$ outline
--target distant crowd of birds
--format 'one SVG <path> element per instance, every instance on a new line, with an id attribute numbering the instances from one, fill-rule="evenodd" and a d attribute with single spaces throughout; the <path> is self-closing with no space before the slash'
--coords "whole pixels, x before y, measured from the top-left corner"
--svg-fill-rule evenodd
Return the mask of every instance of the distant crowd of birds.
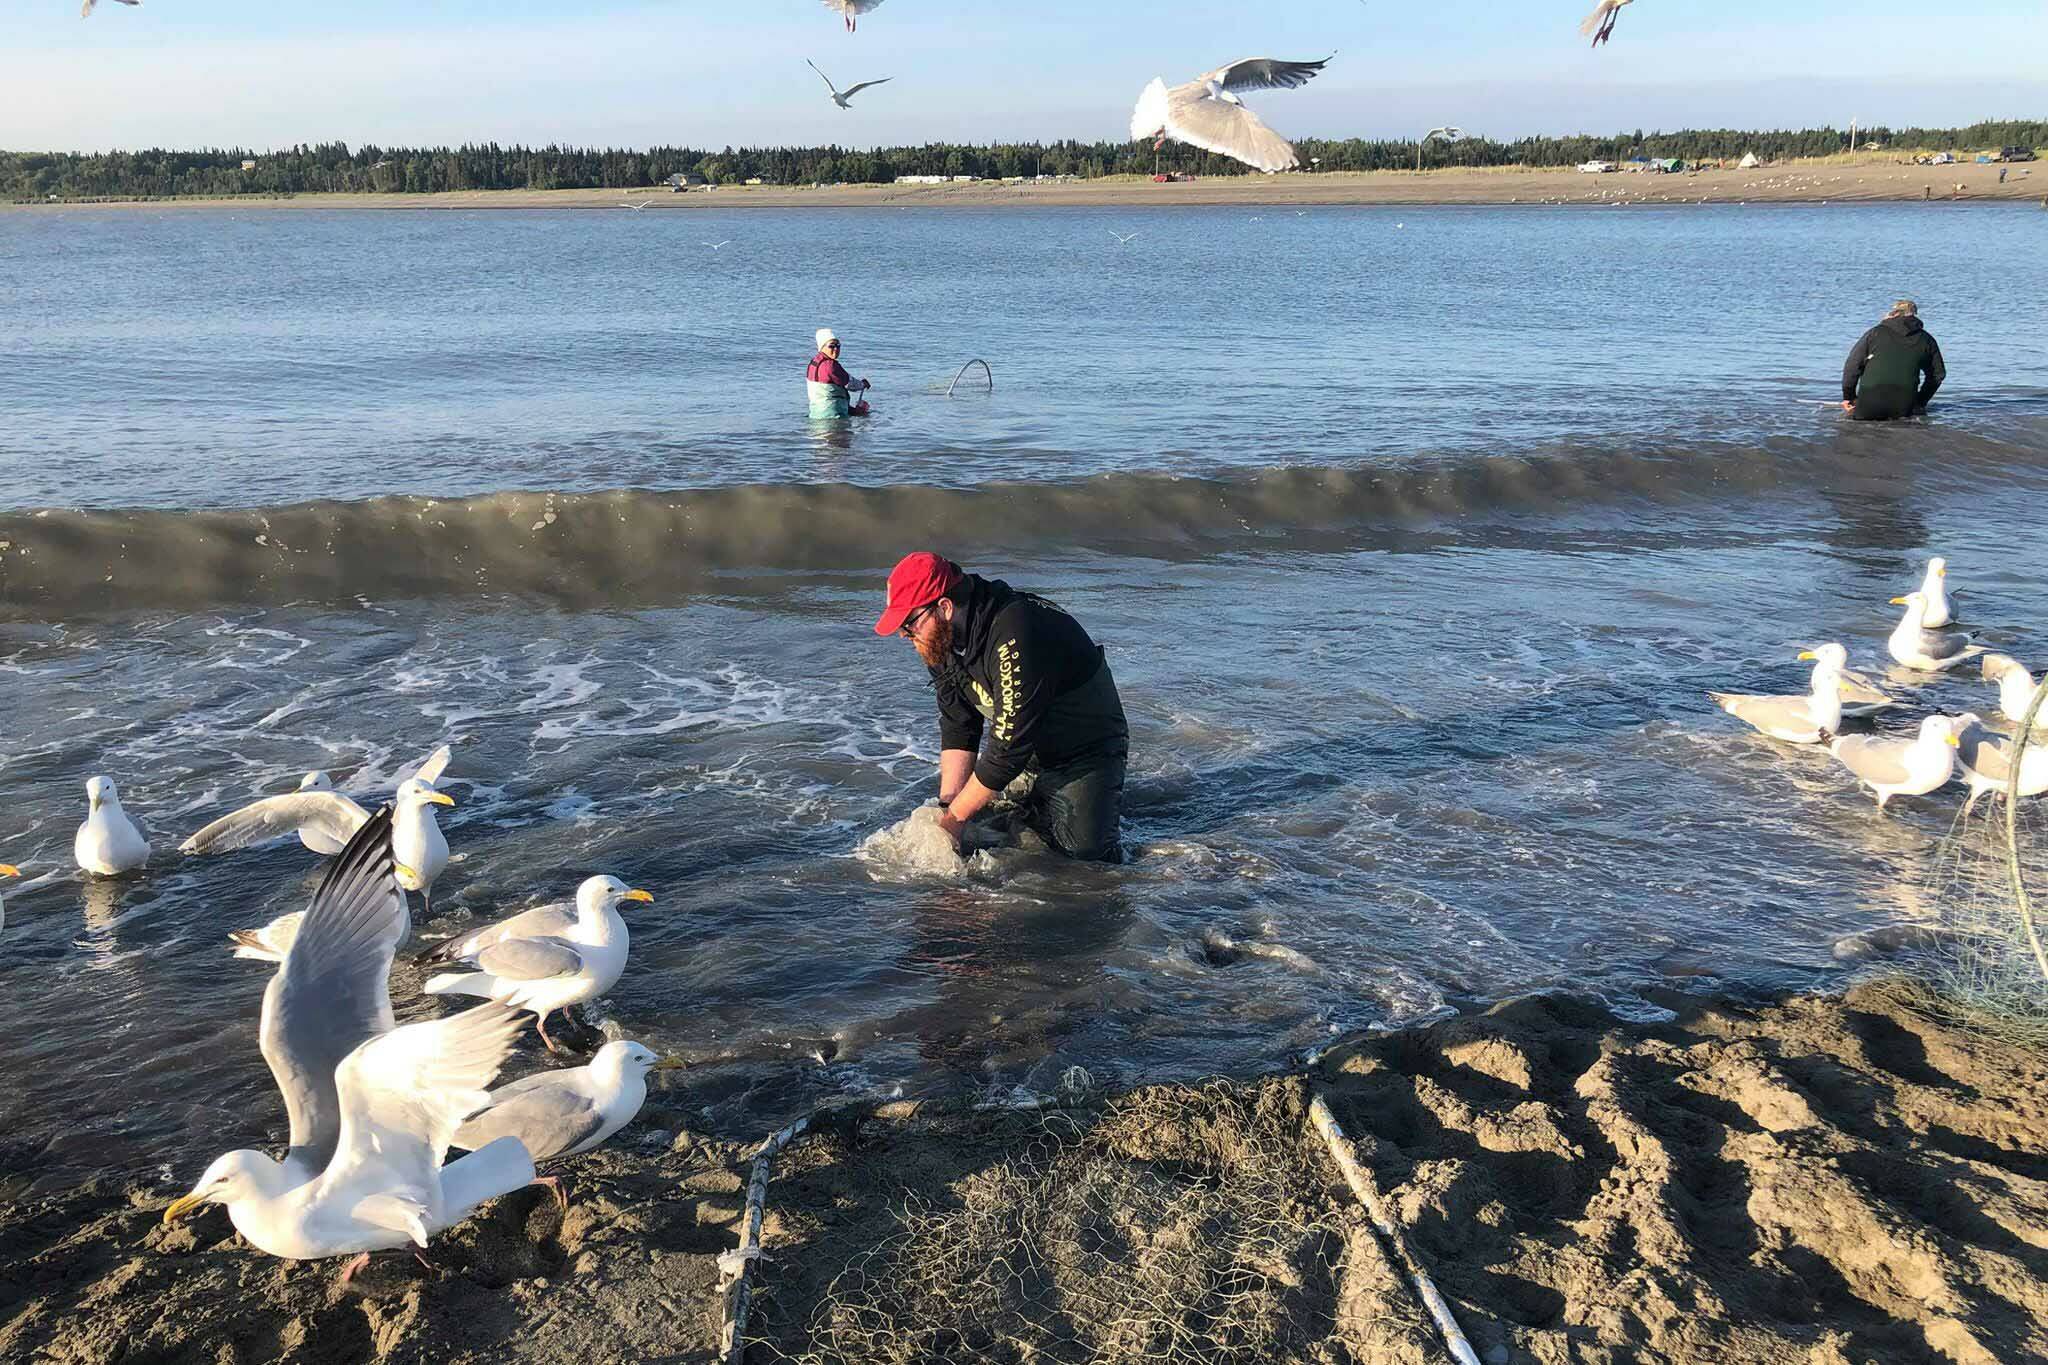
<path id="1" fill-rule="evenodd" d="M 1867 719 L 1906 704 L 1863 673 L 1850 669 L 1847 650 L 1838 643 L 1823 644 L 1798 656 L 1814 662 L 1808 694 L 1791 696 L 1708 693 L 1721 708 L 1770 738 L 1789 744 L 1822 746 L 1884 806 L 1894 797 L 1924 797 L 1960 777 L 1969 789 L 1964 815 L 1986 794 L 1999 793 L 2015 799 L 2048 793 L 2048 717 L 2038 717 L 2023 749 L 2016 743 L 2018 727 L 2027 725 L 2042 686 L 2018 660 L 1976 644 L 1971 633 L 1947 629 L 1956 623 L 1956 596 L 1948 589 L 1948 563 L 1940 556 L 1930 560 L 1920 589 L 1890 600 L 1905 611 L 1886 642 L 1890 658 L 1910 676 L 1935 676 L 1977 658 L 1983 680 L 1998 687 L 1997 722 L 1975 712 L 1924 716 L 1911 738 L 1841 733 L 1846 721 Z"/>
<path id="2" fill-rule="evenodd" d="M 565 1054 L 546 1022 L 604 994 L 624 973 L 631 939 L 620 909 L 653 897 L 608 875 L 584 879 L 571 902 L 543 905 L 446 938 L 414 959 L 437 971 L 422 986 L 426 994 L 483 998 L 488 1003 L 452 1016 L 398 1027 L 392 1012 L 388 979 L 397 953 L 413 933 L 407 892 L 418 892 L 426 915 L 450 852 L 434 811 L 455 802 L 437 787 L 452 753 L 445 745 L 401 778 L 391 803 L 373 814 L 320 772 L 307 773 L 292 793 L 260 799 L 211 822 L 179 845 L 187 856 L 216 855 L 294 836 L 311 852 L 335 859 L 307 908 L 227 936 L 234 957 L 275 965 L 262 1001 L 258 1043 L 284 1101 L 290 1136 L 282 1161 L 248 1149 L 223 1154 L 163 1216 L 168 1224 L 206 1203 L 224 1204 L 237 1231 L 266 1253 L 295 1259 L 351 1255 L 341 1280 L 353 1277 L 372 1251 L 426 1243 L 485 1202 L 532 1182 L 548 1186 L 567 1205 L 557 1177 L 537 1175 L 536 1164 L 588 1152 L 630 1122 L 644 1104 L 650 1072 L 680 1065 L 633 1041 L 606 1041 L 584 1066 L 546 1071 L 489 1090 L 528 1013 L 549 1053 Z M 113 780 L 101 774 L 87 782 L 88 811 L 73 840 L 74 862 L 89 877 L 121 877 L 146 872 L 151 840 L 122 804 Z M 20 868 L 0 864 L 0 879 L 19 877 Z M 450 1147 L 471 1153 L 447 1162 Z"/>

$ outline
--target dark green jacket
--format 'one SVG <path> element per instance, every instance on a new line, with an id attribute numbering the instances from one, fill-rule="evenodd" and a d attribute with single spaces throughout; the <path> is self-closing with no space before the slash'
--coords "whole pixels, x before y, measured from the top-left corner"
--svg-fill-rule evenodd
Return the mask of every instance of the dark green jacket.
<path id="1" fill-rule="evenodd" d="M 1877 390 L 1890 391 L 1907 400 L 1907 413 L 1923 411 L 1945 378 L 1945 366 L 1938 344 L 1915 316 L 1890 317 L 1866 332 L 1850 353 L 1842 375 L 1843 401 L 1857 401 L 1860 387 L 1868 398 Z"/>

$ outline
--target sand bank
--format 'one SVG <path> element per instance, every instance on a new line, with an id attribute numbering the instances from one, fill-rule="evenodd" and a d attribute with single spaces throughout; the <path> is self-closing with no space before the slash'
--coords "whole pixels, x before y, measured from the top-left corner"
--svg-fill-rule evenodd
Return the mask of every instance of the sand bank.
<path id="1" fill-rule="evenodd" d="M 1346 205 L 1461 204 L 1720 204 L 1750 202 L 2032 201 L 2048 198 L 2048 163 L 2013 165 L 2001 186 L 1996 166 L 1907 167 L 1887 161 L 1859 163 L 1832 161 L 1672 175 L 1641 173 L 1583 174 L 1569 170 L 1448 170 L 1211 178 L 1166 184 L 1133 177 L 1041 184 L 972 184 L 808 187 L 730 186 L 673 193 L 662 190 L 475 191 L 417 195 L 313 194 L 290 197 L 132 201 L 142 207 L 234 205 L 254 209 L 454 210 L 617 207 L 623 203 L 644 204 L 649 213 L 752 207 L 984 207 L 1010 205 L 1139 208 L 1195 205 L 1308 207 Z M 24 212 L 65 208 L 52 204 L 26 206 Z M 126 207 L 126 202 L 71 207 Z"/>
<path id="2" fill-rule="evenodd" d="M 839 1122 L 789 1149 L 772 1183 L 749 1361 L 1185 1360 L 1422 1362 L 1442 1359 L 1428 1325 L 1303 1116 L 1313 1088 L 1323 1091 L 1486 1362 L 2011 1362 L 2048 1356 L 2048 1057 L 1931 1023 L 1884 986 L 1764 1003 L 1672 997 L 1673 1023 L 1629 1025 L 1584 1000 L 1550 996 L 1336 1048 L 1308 1074 L 1141 1090 L 1035 1115 L 924 1112 Z M 159 1219 L 175 1185 L 118 1180 L 38 1192 L 36 1153 L 0 1150 L 0 1358 L 55 1363 L 712 1360 L 719 1328 L 717 1254 L 735 1245 L 746 1171 L 742 1147 L 673 1135 L 682 1117 L 656 1098 L 613 1147 L 570 1165 L 567 1215 L 536 1189 L 503 1199 L 434 1245 L 431 1272 L 402 1252 L 381 1254 L 350 1291 L 335 1288 L 336 1263 L 287 1264 L 251 1252 L 218 1208 L 169 1229 Z"/>

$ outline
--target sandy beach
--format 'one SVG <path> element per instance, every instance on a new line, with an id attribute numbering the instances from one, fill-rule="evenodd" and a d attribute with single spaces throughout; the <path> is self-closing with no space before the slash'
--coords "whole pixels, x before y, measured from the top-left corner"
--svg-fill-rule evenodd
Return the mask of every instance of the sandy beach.
<path id="1" fill-rule="evenodd" d="M 1154 1087 L 1022 1115 L 940 1103 L 847 1111 L 787 1148 L 770 1187 L 747 1361 L 1185 1360 L 1423 1362 L 1443 1358 L 1426 1317 L 1305 1118 L 1310 1098 L 1323 1094 L 1483 1361 L 1502 1362 L 2009 1362 L 2048 1355 L 2048 1058 L 1931 1021 L 1899 987 L 1878 983 L 1837 998 L 1667 998 L 1671 1023 L 1630 1025 L 1581 997 L 1537 996 L 1415 1030 L 1346 1041 L 1306 1070 L 1243 1082 Z M 406 1252 L 383 1253 L 348 1291 L 335 1287 L 336 1263 L 284 1263 L 252 1252 L 217 1206 L 172 1228 L 159 1221 L 175 1179 L 51 1188 L 38 1152 L 6 1151 L 0 1183 L 0 1357 L 39 1363 L 714 1360 L 723 1305 L 717 1256 L 737 1245 L 749 1151 L 692 1138 L 658 1095 L 613 1145 L 563 1169 L 573 1200 L 565 1216 L 540 1189 L 508 1196 L 435 1243 L 427 1269 Z"/>
<path id="2" fill-rule="evenodd" d="M 614 208 L 623 202 L 644 203 L 658 211 L 745 207 L 985 207 L 1001 205 L 1060 207 L 1281 206 L 1299 208 L 1348 205 L 1671 204 L 1890 202 L 1915 200 L 2022 201 L 2048 199 L 2048 172 L 2037 163 L 2012 166 L 2003 185 L 1991 165 L 1920 166 L 1831 160 L 1672 175 L 1637 173 L 1584 174 L 1568 169 L 1495 169 L 1220 177 L 1162 184 L 1130 176 L 1046 184 L 986 182 L 939 185 L 727 186 L 676 193 L 654 189 L 617 190 L 485 191 L 407 195 L 335 194 L 258 198 L 104 201 L 103 205 L 182 206 L 411 210 Z"/>

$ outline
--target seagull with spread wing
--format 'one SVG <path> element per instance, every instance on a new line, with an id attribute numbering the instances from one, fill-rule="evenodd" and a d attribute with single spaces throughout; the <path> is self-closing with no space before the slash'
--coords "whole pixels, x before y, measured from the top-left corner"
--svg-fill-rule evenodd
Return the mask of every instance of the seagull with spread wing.
<path id="1" fill-rule="evenodd" d="M 849 33 L 857 31 L 857 18 L 861 15 L 872 11 L 881 4 L 883 0 L 823 0 L 825 7 L 841 13 L 844 19 L 846 29 Z M 132 4 L 139 0 L 126 0 Z"/>
<path id="2" fill-rule="evenodd" d="M 1155 139 L 1155 148 L 1169 138 L 1229 157 L 1269 173 L 1295 168 L 1299 164 L 1292 145 L 1275 133 L 1246 106 L 1237 91 L 1299 88 L 1325 67 L 1329 58 L 1308 63 L 1253 57 L 1234 62 L 1172 88 L 1156 77 L 1142 92 L 1131 121 L 1132 140 Z"/>
<path id="3" fill-rule="evenodd" d="M 282 1162 L 254 1150 L 231 1151 L 212 1162 L 189 1193 L 174 1201 L 162 1214 L 168 1224 L 206 1203 L 224 1204 L 237 1231 L 261 1251 L 291 1260 L 354 1254 L 341 1276 L 344 1285 L 374 1250 L 427 1243 L 434 1234 L 466 1218 L 478 1205 L 536 1180 L 531 1156 L 516 1138 L 501 1138 L 444 1167 L 445 1154 L 463 1120 L 489 1102 L 487 1090 L 521 1028 L 515 1011 L 493 1002 L 447 1018 L 395 1028 L 387 983 L 406 911 L 391 851 L 392 822 L 388 810 L 369 819 L 330 867 L 264 996 L 259 1031 L 260 1048 L 284 1098 L 290 1127 L 289 1146 Z"/>
<path id="4" fill-rule="evenodd" d="M 1621 7 L 1634 2 L 1631 0 L 1600 0 L 1594 10 L 1581 24 L 1581 34 L 1592 38 L 1592 45 L 1597 48 L 1601 43 L 1610 41 Z"/>
<path id="5" fill-rule="evenodd" d="M 97 0 L 83 0 L 81 11 L 81 18 L 89 17 L 94 12 Z M 139 6 L 143 0 L 119 0 L 119 3 L 133 7 Z"/>
<path id="6" fill-rule="evenodd" d="M 894 78 L 884 78 L 858 83 L 844 91 L 839 91 L 830 78 L 818 68 L 807 58 L 806 63 L 818 74 L 828 87 L 832 101 L 843 110 L 850 109 L 850 99 L 862 90 L 887 82 Z"/>

